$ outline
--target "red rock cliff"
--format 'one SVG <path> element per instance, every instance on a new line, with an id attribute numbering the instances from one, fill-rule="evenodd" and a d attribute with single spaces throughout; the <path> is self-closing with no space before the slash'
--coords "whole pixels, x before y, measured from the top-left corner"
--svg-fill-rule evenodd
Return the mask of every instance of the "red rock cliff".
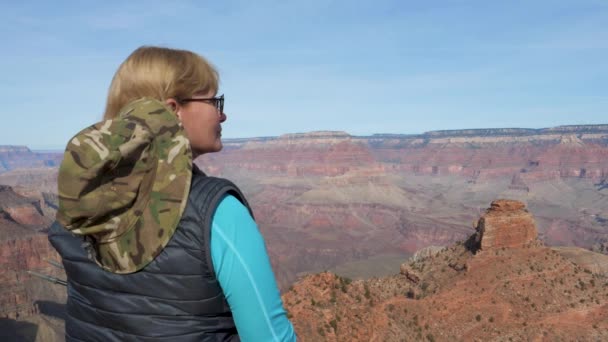
<path id="1" fill-rule="evenodd" d="M 517 247 L 523 247 L 536 240 L 538 234 L 533 216 L 525 209 L 525 205 L 518 201 L 502 199 L 492 202 L 490 207 L 483 216 L 479 219 L 477 227 L 476 240 L 480 245 L 481 250 L 486 250 L 504 247 L 512 248 Z"/>
<path id="2" fill-rule="evenodd" d="M 2 287 L 0 294 L 0 317 L 16 319 L 38 313 L 35 301 L 46 297 L 39 292 L 48 292 L 57 289 L 47 289 L 56 286 L 31 276 L 26 271 L 32 270 L 60 277 L 60 270 L 50 266 L 45 259 L 59 260 L 59 257 L 49 243 L 46 234 L 39 233 L 8 240 L 0 241 L 0 283 Z"/>

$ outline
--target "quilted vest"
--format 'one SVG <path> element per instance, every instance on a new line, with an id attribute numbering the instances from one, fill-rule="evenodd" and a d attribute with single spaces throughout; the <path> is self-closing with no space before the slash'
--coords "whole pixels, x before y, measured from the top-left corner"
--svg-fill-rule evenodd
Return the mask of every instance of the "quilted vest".
<path id="1" fill-rule="evenodd" d="M 103 270 L 88 258 L 87 245 L 81 237 L 71 234 L 55 221 L 49 231 L 49 240 L 61 256 L 67 274 L 68 292 L 66 326 L 66 341 L 239 341 L 232 314 L 214 272 L 210 250 L 210 230 L 212 217 L 221 199 L 227 194 L 235 196 L 252 212 L 243 195 L 234 184 L 224 179 L 206 176 L 194 167 L 192 182 L 188 202 L 175 234 L 160 254 L 142 270 L 131 274 L 115 274 Z"/>

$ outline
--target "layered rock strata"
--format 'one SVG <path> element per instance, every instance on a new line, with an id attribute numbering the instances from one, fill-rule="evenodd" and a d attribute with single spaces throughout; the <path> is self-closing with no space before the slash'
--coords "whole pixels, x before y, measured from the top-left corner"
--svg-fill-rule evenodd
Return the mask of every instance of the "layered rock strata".
<path id="1" fill-rule="evenodd" d="M 58 261 L 59 257 L 49 243 L 46 234 L 39 233 L 8 240 L 0 241 L 0 283 L 2 287 L 0 294 L 0 317 L 15 319 L 29 316 L 39 313 L 36 301 L 41 300 L 64 300 L 66 296 L 60 296 L 65 289 L 34 277 L 27 273 L 28 270 L 58 277 L 62 277 L 63 271 L 51 265 L 46 260 L 53 260 Z"/>
<path id="2" fill-rule="evenodd" d="M 16 193 L 12 187 L 4 185 L 0 185 L 0 241 L 6 237 L 15 238 L 7 229 L 1 229 L 5 226 L 20 226 L 26 231 L 34 231 L 47 227 L 52 221 L 52 214 L 47 211 L 47 203 L 43 197 L 39 198 L 29 198 Z M 6 222 L 6 224 L 1 223 Z"/>
<path id="3" fill-rule="evenodd" d="M 487 250 L 506 247 L 509 248 L 524 247 L 532 242 L 536 241 L 538 235 L 535 222 L 533 216 L 525 209 L 525 205 L 522 202 L 511 200 L 502 199 L 491 202 L 491 206 L 479 220 L 476 229 L 477 231 L 475 239 L 481 250 Z"/>
<path id="4" fill-rule="evenodd" d="M 61 270 L 50 265 L 47 260 L 58 260 L 58 256 L 49 243 L 44 229 L 53 221 L 54 211 L 47 205 L 48 201 L 53 201 L 52 196 L 44 196 L 38 193 L 31 197 L 23 196 L 31 192 L 23 190 L 20 195 L 12 186 L 0 185 L 0 318 L 20 319 L 38 314 L 37 300 L 54 300 L 61 297 L 62 289 L 53 288 L 53 285 L 37 278 L 33 278 L 27 271 L 33 271 L 58 276 L 62 274 Z"/>
<path id="5" fill-rule="evenodd" d="M 25 146 L 10 146 L 2 145 L 0 148 L 0 173 L 20 168 L 45 167 L 54 167 L 58 166 L 63 157 L 63 152 L 34 152 Z"/>

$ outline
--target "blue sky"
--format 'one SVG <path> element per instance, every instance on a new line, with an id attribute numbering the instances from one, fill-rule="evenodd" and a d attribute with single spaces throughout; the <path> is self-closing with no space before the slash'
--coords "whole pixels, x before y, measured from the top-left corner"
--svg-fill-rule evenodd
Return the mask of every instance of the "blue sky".
<path id="1" fill-rule="evenodd" d="M 339 1 L 319 0 L 297 1 L 87 1 L 43 1 L 5 2 L 0 13 L 0 64 L 2 97 L 0 144 L 27 145 L 36 149 L 59 149 L 79 130 L 101 119 L 108 86 L 117 66 L 139 45 L 158 45 L 192 50 L 206 57 L 219 69 L 228 117 L 223 133 L 226 138 L 265 136 L 320 130 L 341 130 L 357 136 L 378 133 L 420 133 L 432 130 L 499 127 L 541 128 L 560 125 L 608 123 L 608 0 L 538 1 Z"/>

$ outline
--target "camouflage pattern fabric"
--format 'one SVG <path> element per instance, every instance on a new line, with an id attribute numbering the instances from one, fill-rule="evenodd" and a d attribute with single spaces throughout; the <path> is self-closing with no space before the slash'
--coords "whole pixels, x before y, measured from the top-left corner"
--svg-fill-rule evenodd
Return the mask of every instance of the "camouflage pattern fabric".
<path id="1" fill-rule="evenodd" d="M 159 101 L 145 98 L 135 101 L 124 107 L 117 118 L 100 122 L 81 131 L 68 142 L 58 176 L 59 207 L 56 218 L 65 228 L 75 234 L 85 236 L 92 246 L 92 258 L 104 269 L 114 273 L 130 273 L 138 271 L 154 259 L 164 248 L 175 231 L 186 205 L 192 175 L 192 156 L 190 144 L 177 117 Z"/>

